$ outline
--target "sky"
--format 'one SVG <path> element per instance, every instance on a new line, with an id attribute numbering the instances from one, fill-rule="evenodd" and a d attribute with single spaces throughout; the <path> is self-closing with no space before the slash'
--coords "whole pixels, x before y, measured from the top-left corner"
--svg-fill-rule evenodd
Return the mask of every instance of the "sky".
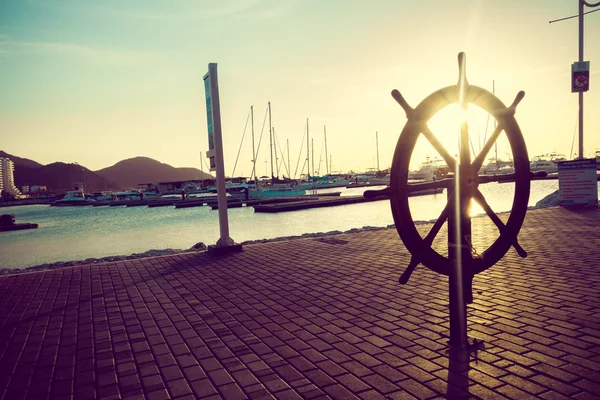
<path id="1" fill-rule="evenodd" d="M 397 88 L 413 108 L 433 91 L 456 84 L 458 78 L 457 53 L 466 52 L 468 83 L 493 91 L 508 106 L 521 89 L 526 93 L 515 114 L 525 139 L 530 157 L 556 151 L 570 157 L 577 152 L 576 130 L 578 102 L 570 87 L 571 64 L 578 59 L 578 18 L 550 24 L 549 21 L 578 14 L 577 0 L 434 0 L 426 2 L 403 0 L 137 0 L 121 1 L 0 0 L 0 150 L 46 164 L 57 161 L 76 162 L 95 171 L 125 159 L 143 155 L 177 167 L 207 168 L 205 155 L 208 145 L 203 79 L 209 64 L 217 62 L 226 175 L 250 175 L 252 168 L 252 130 L 248 119 L 253 105 L 255 147 L 260 142 L 256 166 L 258 175 L 270 173 L 267 104 L 271 102 L 271 123 L 286 163 L 289 157 L 291 168 L 279 167 L 280 175 L 299 176 L 306 158 L 306 133 L 307 119 L 315 168 L 319 173 L 357 171 L 391 166 L 395 145 L 407 119 L 389 93 Z M 584 154 L 592 156 L 600 144 L 600 11 L 585 15 L 584 59 L 591 62 L 590 91 L 584 95 Z M 469 129 L 475 151 L 491 131 L 489 118 L 476 112 L 477 122 L 469 118 Z M 453 143 L 458 127 L 449 127 L 457 120 L 443 112 L 430 127 L 448 143 Z M 419 141 L 410 162 L 412 167 L 437 154 L 429 144 Z M 504 137 L 498 143 L 498 157 L 505 159 L 511 155 Z M 325 131 L 330 166 L 325 164 Z"/>

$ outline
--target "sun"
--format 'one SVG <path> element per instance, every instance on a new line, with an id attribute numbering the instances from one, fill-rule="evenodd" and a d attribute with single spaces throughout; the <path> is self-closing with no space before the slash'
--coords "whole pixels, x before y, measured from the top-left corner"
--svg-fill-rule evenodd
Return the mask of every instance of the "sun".
<path id="1" fill-rule="evenodd" d="M 459 153 L 459 141 L 462 124 L 466 122 L 469 134 L 470 144 L 471 158 L 478 154 L 483 145 L 487 135 L 493 131 L 494 117 L 478 106 L 470 104 L 467 110 L 463 110 L 459 104 L 451 104 L 438 111 L 428 122 L 428 126 L 431 131 L 451 155 L 457 157 Z M 427 158 L 432 160 L 441 158 L 437 152 L 425 138 L 421 135 L 417 143 L 411 162 L 411 166 L 415 166 L 422 162 Z"/>

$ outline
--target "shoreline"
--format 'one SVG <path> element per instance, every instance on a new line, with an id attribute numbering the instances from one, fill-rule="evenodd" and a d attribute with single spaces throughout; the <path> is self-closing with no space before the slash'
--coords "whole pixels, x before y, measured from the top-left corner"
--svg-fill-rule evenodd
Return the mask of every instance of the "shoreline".
<path id="1" fill-rule="evenodd" d="M 29 273 L 75 266 L 88 265 L 99 265 L 113 262 L 162 256 L 206 251 L 207 247 L 202 241 L 187 249 L 175 249 L 169 248 L 160 250 L 156 249 L 152 249 L 142 253 L 135 253 L 128 255 L 122 255 L 108 256 L 100 258 L 90 258 L 83 260 L 61 261 L 20 268 L 4 267 L 0 268 L 0 276 L 15 275 L 23 273 Z M 238 244 L 244 245 L 248 245 L 281 241 L 323 237 L 344 234 L 358 233 L 368 231 L 378 230 L 395 229 L 395 224 L 391 224 L 383 227 L 365 226 L 361 228 L 354 228 L 344 231 L 337 230 L 326 232 L 307 233 L 300 235 L 286 236 L 267 239 L 258 239 L 244 241 Z M 528 207 L 528 210 L 532 210 L 551 207 L 558 206 L 558 189 L 535 204 L 537 205 Z M 430 220 L 428 221 L 415 221 L 415 225 L 433 224 L 437 220 Z M 487 214 L 482 214 L 472 217 L 475 218 L 483 217 Z M 510 213 L 510 211 L 496 213 L 499 215 Z"/>
<path id="2" fill-rule="evenodd" d="M 24 273 L 36 272 L 74 266 L 87 265 L 98 265 L 120 261 L 155 257 L 169 255 L 173 255 L 198 252 L 205 252 L 208 246 L 202 242 L 198 242 L 189 249 L 174 249 L 170 248 L 160 250 L 156 249 L 152 249 L 142 253 L 135 253 L 128 255 L 122 255 L 108 256 L 100 258 L 90 258 L 83 260 L 61 261 L 20 268 L 0 267 L 0 276 L 14 275 Z M 286 236 L 266 239 L 258 239 L 244 241 L 238 244 L 244 245 L 248 245 L 299 239 L 316 238 L 345 234 L 357 233 L 376 230 L 395 229 L 395 225 L 392 224 L 384 227 L 365 226 L 361 228 L 355 228 L 345 231 L 336 230 L 327 232 L 306 233 L 301 235 Z M 436 222 L 435 221 L 415 221 L 417 225 L 427 224 Z"/>

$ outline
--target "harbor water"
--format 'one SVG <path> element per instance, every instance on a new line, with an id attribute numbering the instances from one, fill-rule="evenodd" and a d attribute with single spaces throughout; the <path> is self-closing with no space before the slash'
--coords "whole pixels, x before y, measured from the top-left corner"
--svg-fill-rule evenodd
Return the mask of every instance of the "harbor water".
<path id="1" fill-rule="evenodd" d="M 219 237 L 218 212 L 206 206 L 180 209 L 169 207 L 54 207 L 43 205 L 6 207 L 0 210 L 1 214 L 14 214 L 17 223 L 27 222 L 40 224 L 38 229 L 8 232 L 0 232 L 0 268 L 21 268 L 50 263 L 143 253 L 152 249 L 188 249 L 197 243 L 214 244 Z M 367 226 L 382 227 L 394 224 L 389 200 L 271 214 L 255 213 L 252 207 L 233 208 L 228 211 L 231 238 L 237 242 L 333 231 L 344 231 Z M 446 203 L 446 194 L 410 197 L 411 213 L 415 221 L 428 221 L 437 218 Z M 491 183 L 479 187 L 492 208 L 497 213 L 511 210 L 512 206 L 514 183 Z M 532 181 L 529 205 L 533 206 L 540 200 L 559 188 L 556 180 Z M 341 191 L 343 196 L 360 195 L 367 189 L 379 189 L 375 188 L 329 189 L 325 191 Z M 484 213 L 478 206 L 473 206 L 473 215 Z"/>

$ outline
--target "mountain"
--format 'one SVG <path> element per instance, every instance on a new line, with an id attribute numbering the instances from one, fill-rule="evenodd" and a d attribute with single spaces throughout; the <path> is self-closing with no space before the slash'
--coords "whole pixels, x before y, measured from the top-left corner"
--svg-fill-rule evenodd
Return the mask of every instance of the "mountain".
<path id="1" fill-rule="evenodd" d="M 94 172 L 78 164 L 66 164 L 61 162 L 57 162 L 39 167 L 30 167 L 19 165 L 15 162 L 15 169 L 14 173 L 15 185 L 20 188 L 24 185 L 42 185 L 47 187 L 48 191 L 57 192 L 71 190 L 83 183 L 86 191 L 105 190 L 110 190 L 119 189 L 118 185 L 108 181 Z"/>
<path id="2" fill-rule="evenodd" d="M 12 155 L 0 150 L 0 157 L 7 158 L 9 158 L 14 163 L 15 167 L 17 166 L 21 166 L 31 168 L 38 168 L 44 166 L 32 160 L 24 158 L 22 158 Z"/>
<path id="3" fill-rule="evenodd" d="M 120 188 L 136 188 L 138 184 L 177 181 L 199 180 L 206 179 L 214 179 L 211 175 L 195 168 L 176 168 L 147 157 L 137 157 L 129 159 L 123 160 L 110 167 L 95 171 L 95 173 L 110 182 L 115 182 Z"/>
<path id="4" fill-rule="evenodd" d="M 44 165 L 32 160 L 12 155 L 0 150 L 0 157 L 5 157 L 10 159 L 14 162 L 15 168 L 14 172 L 15 184 L 19 188 L 25 185 L 39 185 L 46 186 L 49 191 L 56 191 L 74 190 L 76 184 L 80 182 L 84 183 L 86 191 L 107 190 L 134 188 L 141 183 L 151 183 L 208 179 L 214 179 L 211 175 L 194 168 L 176 168 L 147 157 L 137 157 L 121 161 L 112 166 L 96 171 L 92 171 L 80 164 L 68 164 L 60 162 Z"/>

